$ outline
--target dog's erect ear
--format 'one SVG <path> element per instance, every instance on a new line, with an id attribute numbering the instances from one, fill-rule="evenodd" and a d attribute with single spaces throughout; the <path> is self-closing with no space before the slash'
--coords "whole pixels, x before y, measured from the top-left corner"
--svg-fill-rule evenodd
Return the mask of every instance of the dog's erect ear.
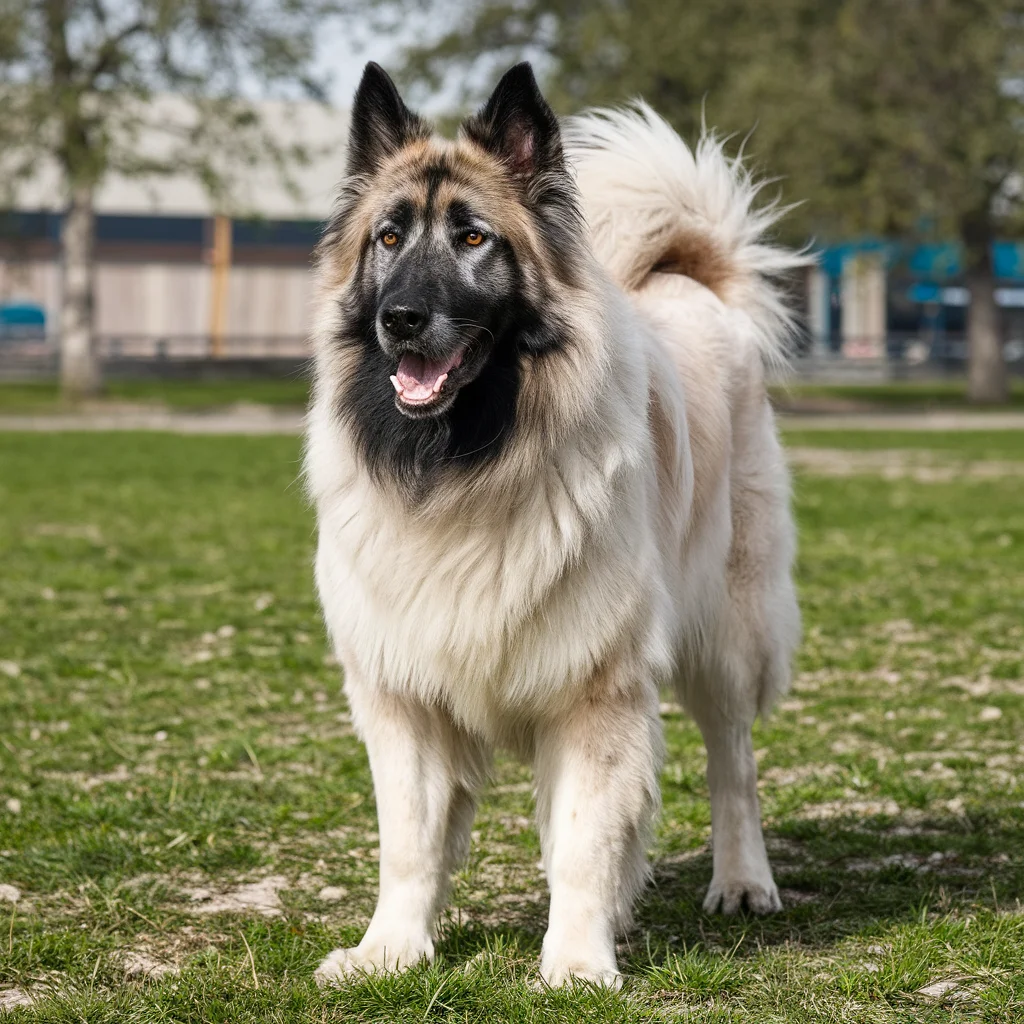
<path id="1" fill-rule="evenodd" d="M 525 62 L 513 67 L 502 77 L 485 106 L 475 115 L 464 122 L 462 128 L 467 137 L 499 158 L 514 176 L 527 179 L 542 171 L 564 167 L 559 127 L 556 116 L 541 94 L 530 64 Z"/>
<path id="2" fill-rule="evenodd" d="M 347 171 L 350 175 L 368 174 L 373 172 L 387 156 L 395 152 L 411 139 L 428 137 L 430 131 L 429 126 L 405 105 L 393 81 L 379 64 L 368 62 L 354 98 L 348 144 Z"/>

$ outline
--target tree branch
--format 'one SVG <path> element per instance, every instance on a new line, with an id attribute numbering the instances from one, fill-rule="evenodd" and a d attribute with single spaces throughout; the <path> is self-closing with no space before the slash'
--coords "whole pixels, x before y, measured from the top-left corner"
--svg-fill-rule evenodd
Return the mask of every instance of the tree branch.
<path id="1" fill-rule="evenodd" d="M 140 19 L 121 30 L 113 36 L 107 38 L 100 46 L 93 64 L 86 72 L 86 79 L 87 87 L 92 87 L 99 77 L 113 70 L 120 61 L 122 56 L 121 49 L 124 43 L 134 35 L 147 31 L 150 27 L 146 22 Z"/>

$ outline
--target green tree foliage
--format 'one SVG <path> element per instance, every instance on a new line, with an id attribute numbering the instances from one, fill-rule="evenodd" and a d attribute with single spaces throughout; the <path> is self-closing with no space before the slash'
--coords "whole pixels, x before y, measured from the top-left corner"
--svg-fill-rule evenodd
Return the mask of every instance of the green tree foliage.
<path id="1" fill-rule="evenodd" d="M 652 0 L 531 0 L 509 3 L 476 0 L 441 39 L 409 51 L 409 78 L 437 85 L 459 61 L 478 70 L 467 79 L 486 85 L 490 67 L 535 54 L 546 68 L 551 99 L 563 112 L 642 95 L 690 139 L 699 132 L 702 120 L 742 139 L 755 128 L 748 150 L 759 167 L 782 179 L 786 195 L 804 202 L 789 220 L 789 230 L 824 241 L 870 234 L 899 239 L 957 239 L 961 244 L 973 299 L 969 317 L 970 392 L 979 401 L 1005 401 L 1007 385 L 993 294 L 991 241 L 1016 229 L 1024 187 L 1021 178 L 1024 101 L 1024 3 L 1016 0 L 690 0 L 684 4 Z"/>
<path id="2" fill-rule="evenodd" d="M 287 179 L 288 168 L 306 157 L 299 147 L 281 144 L 263 122 L 251 97 L 266 92 L 321 97 L 321 86 L 309 74 L 318 30 L 338 6 L 331 0 L 0 0 L 0 202 L 11 199 L 19 181 L 51 166 L 57 173 L 66 205 L 62 238 L 64 277 L 60 323 L 63 381 L 68 394 L 90 393 L 99 386 L 92 327 L 92 277 L 93 201 L 96 189 L 107 175 L 146 176 L 187 173 L 200 181 L 217 203 L 226 204 L 234 171 L 247 164 L 270 163 Z M 166 107 L 152 101 L 161 93 L 176 93 L 187 111 L 183 117 L 168 117 Z"/>

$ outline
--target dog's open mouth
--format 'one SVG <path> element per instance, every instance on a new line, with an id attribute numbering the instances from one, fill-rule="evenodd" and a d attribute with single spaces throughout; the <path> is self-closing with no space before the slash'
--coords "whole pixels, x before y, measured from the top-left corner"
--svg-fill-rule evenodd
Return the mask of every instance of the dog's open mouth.
<path id="1" fill-rule="evenodd" d="M 390 379 L 401 402 L 410 406 L 425 406 L 437 400 L 451 372 L 461 365 L 464 353 L 464 349 L 459 349 L 443 360 L 432 360 L 417 353 L 407 352 L 401 356 L 396 373 Z"/>

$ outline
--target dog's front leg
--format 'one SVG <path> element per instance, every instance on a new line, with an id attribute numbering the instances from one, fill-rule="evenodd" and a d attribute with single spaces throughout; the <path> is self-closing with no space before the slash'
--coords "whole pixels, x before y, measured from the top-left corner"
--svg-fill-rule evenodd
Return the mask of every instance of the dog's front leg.
<path id="1" fill-rule="evenodd" d="M 538 814 L 544 862 L 551 893 L 548 929 L 542 945 L 541 975 L 549 985 L 561 985 L 575 978 L 617 986 L 622 982 L 615 955 L 615 934 L 628 925 L 633 900 L 647 876 L 645 843 L 659 799 L 658 779 L 663 747 L 655 684 L 632 684 L 620 689 L 603 679 L 569 711 L 553 716 L 538 728 L 536 747 Z"/>
<path id="2" fill-rule="evenodd" d="M 459 729 L 444 712 L 405 698 L 363 689 L 349 681 L 346 686 L 355 722 L 367 745 L 377 801 L 380 849 L 380 888 L 377 906 L 363 939 L 355 948 L 334 950 L 321 964 L 315 975 L 322 985 L 360 971 L 399 970 L 433 958 L 435 922 L 445 898 L 452 868 L 467 852 L 477 793 L 488 768 L 488 752 L 482 743 Z"/>

